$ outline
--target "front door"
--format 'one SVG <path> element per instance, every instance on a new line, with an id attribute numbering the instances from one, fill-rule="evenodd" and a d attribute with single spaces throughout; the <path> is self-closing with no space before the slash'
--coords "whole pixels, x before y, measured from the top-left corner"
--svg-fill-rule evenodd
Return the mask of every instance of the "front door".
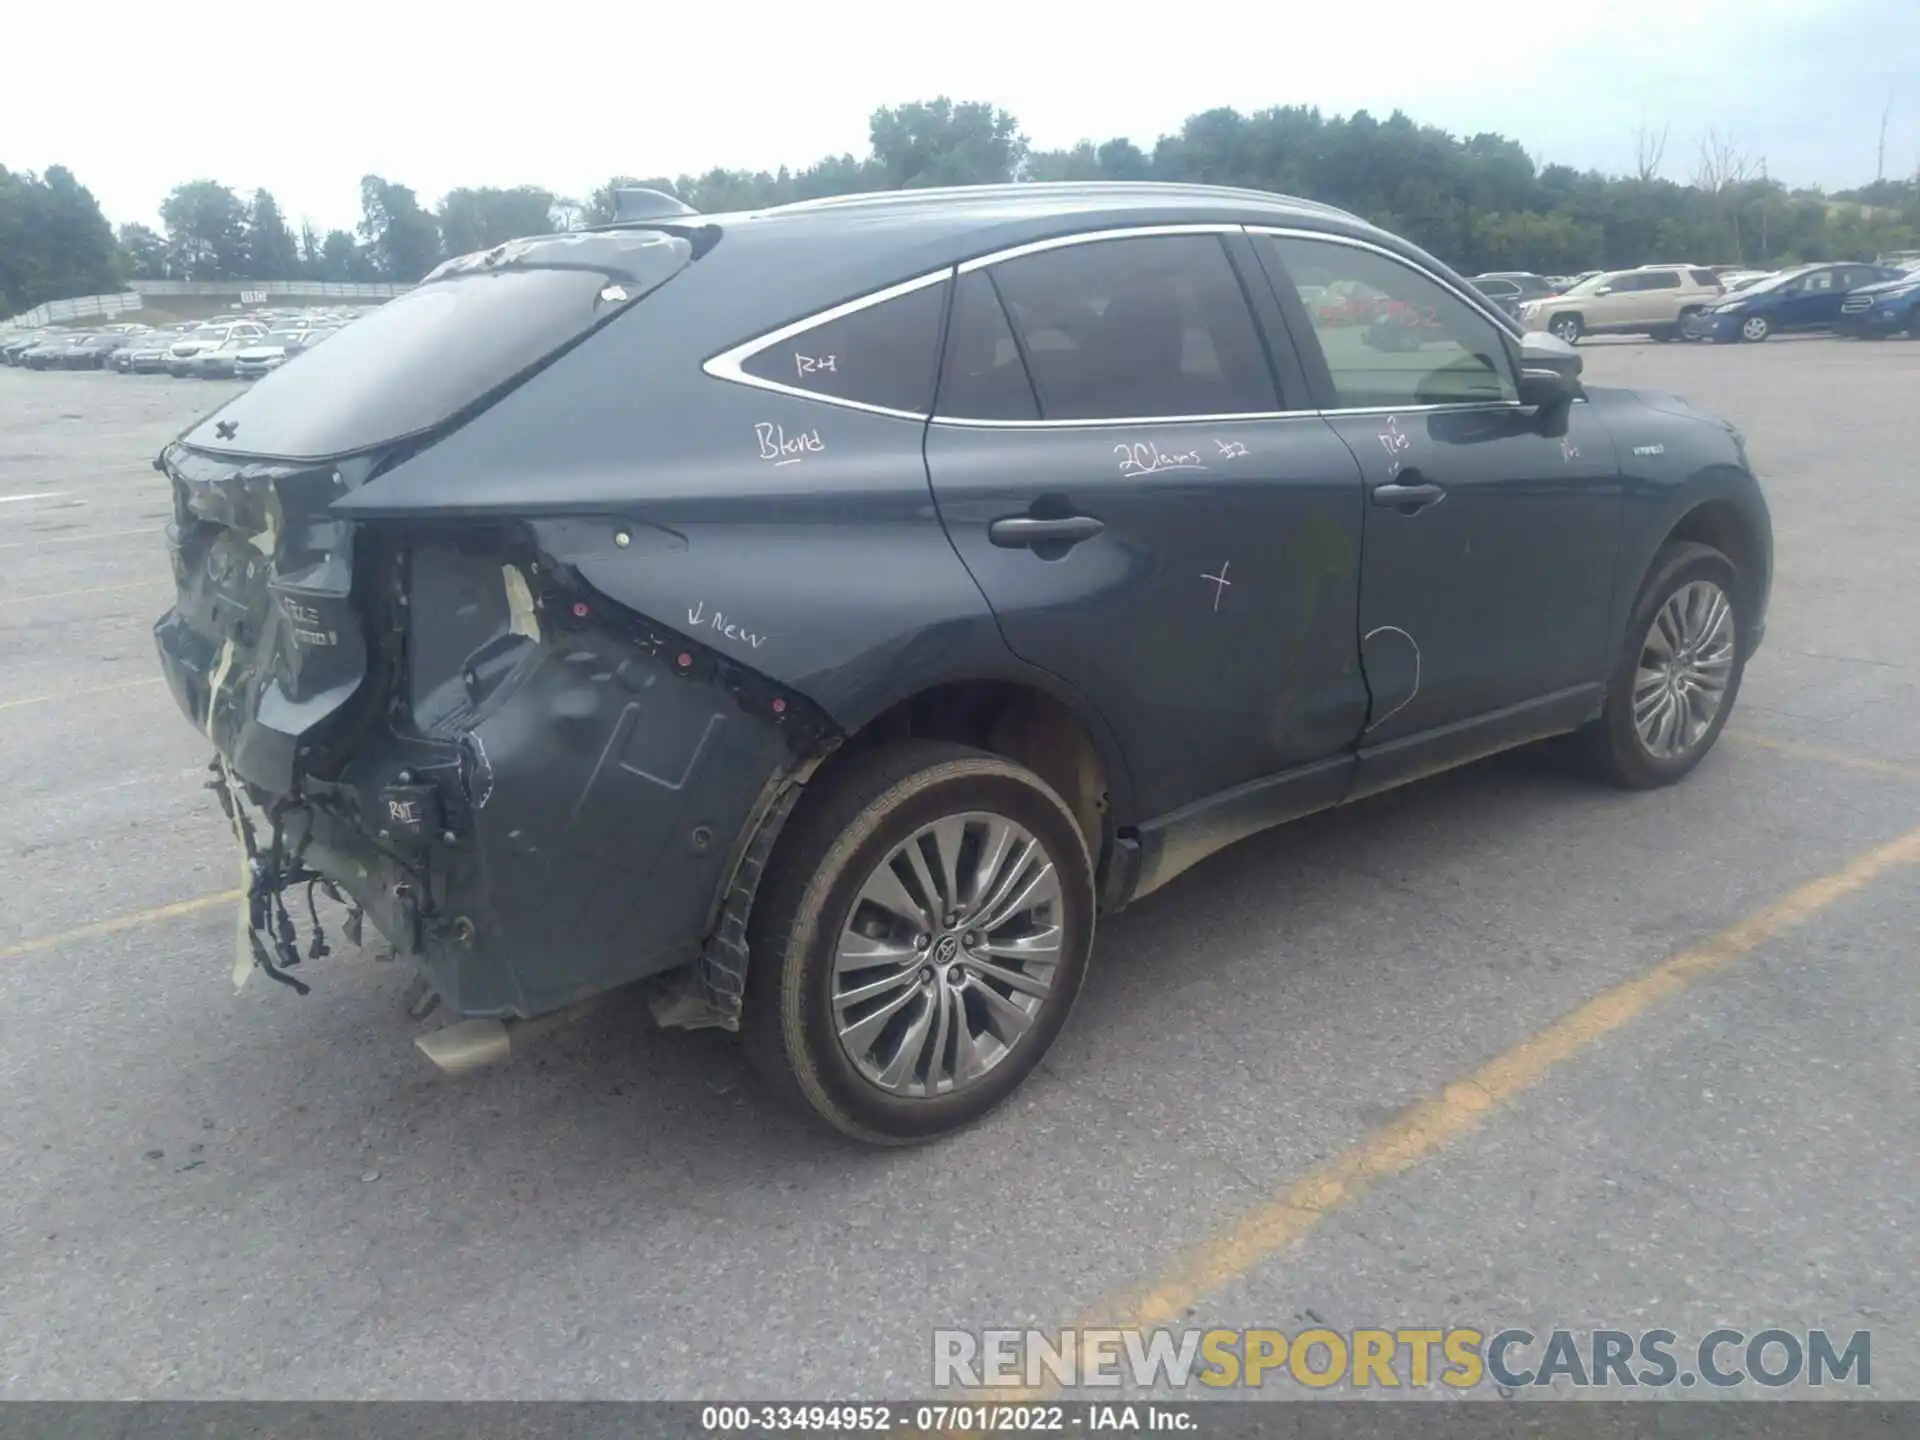
<path id="1" fill-rule="evenodd" d="M 1312 411 L 1286 416 L 1227 242 L 1245 244 L 1236 227 L 1183 227 L 1183 233 L 1104 238 L 1060 245 L 965 271 L 959 278 L 927 457 L 934 494 L 955 546 L 987 597 L 1015 654 L 1064 678 L 1100 710 L 1126 749 L 1141 819 L 1151 819 L 1234 786 L 1346 751 L 1364 724 L 1367 698 L 1356 654 L 1363 509 L 1359 468 L 1351 453 Z"/>
<path id="2" fill-rule="evenodd" d="M 1612 578 L 1621 514 L 1619 469 L 1611 436 L 1589 405 L 1575 403 L 1560 434 L 1519 402 L 1510 351 L 1493 322 L 1436 279 L 1381 251 L 1331 238 L 1262 236 L 1277 288 L 1321 283 L 1333 274 L 1357 278 L 1426 319 L 1407 336 L 1312 321 L 1288 308 L 1317 341 L 1329 421 L 1361 463 L 1367 493 L 1359 622 L 1364 670 L 1373 695 L 1363 748 L 1495 715 L 1597 683 L 1608 669 Z"/>
<path id="3" fill-rule="evenodd" d="M 1779 307 L 1778 329 L 1797 330 L 1829 327 L 1838 319 L 1846 288 L 1837 269 L 1827 268 L 1808 272 L 1789 283 Z"/>

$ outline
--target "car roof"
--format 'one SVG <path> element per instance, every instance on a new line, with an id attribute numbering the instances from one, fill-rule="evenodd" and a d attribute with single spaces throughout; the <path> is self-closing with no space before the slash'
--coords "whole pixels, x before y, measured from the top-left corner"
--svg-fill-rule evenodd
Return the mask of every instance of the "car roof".
<path id="1" fill-rule="evenodd" d="M 1405 241 L 1346 211 L 1314 201 L 1252 189 L 1166 182 L 1036 182 L 863 193 L 711 215 L 677 215 L 594 228 L 602 232 L 657 231 L 693 239 L 713 333 L 742 336 L 973 259 L 1056 238 L 1104 230 L 1177 225 L 1269 225 L 1351 237 L 1451 276 L 1449 267 Z M 567 241 L 563 237 L 530 238 L 529 244 Z"/>

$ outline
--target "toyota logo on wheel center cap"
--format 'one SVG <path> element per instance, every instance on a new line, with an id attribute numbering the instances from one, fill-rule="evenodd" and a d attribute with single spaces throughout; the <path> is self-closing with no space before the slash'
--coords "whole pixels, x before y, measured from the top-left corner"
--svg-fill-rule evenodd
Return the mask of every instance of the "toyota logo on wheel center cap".
<path id="1" fill-rule="evenodd" d="M 957 954 L 959 943 L 957 937 L 950 932 L 941 936 L 934 948 L 933 959 L 936 964 L 944 964 L 953 960 Z"/>

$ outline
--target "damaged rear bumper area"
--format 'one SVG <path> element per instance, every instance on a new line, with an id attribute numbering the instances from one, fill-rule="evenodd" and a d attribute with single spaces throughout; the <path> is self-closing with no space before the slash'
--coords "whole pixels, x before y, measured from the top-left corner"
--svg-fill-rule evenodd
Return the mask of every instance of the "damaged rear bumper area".
<path id="1" fill-rule="evenodd" d="M 838 741 L 831 725 L 802 697 L 591 591 L 564 557 L 615 545 L 631 524 L 586 518 L 414 526 L 337 520 L 326 507 L 359 481 L 349 467 L 237 463 L 174 446 L 161 459 L 175 490 L 169 537 L 178 597 L 154 628 L 164 672 L 181 709 L 215 747 L 213 784 L 235 825 L 244 881 L 243 957 L 276 978 L 305 988 L 291 968 L 326 952 L 311 894 L 317 888 L 351 906 L 350 939 L 362 913 L 457 1015 L 532 1019 L 632 981 L 686 967 L 682 1023 L 736 1023 L 746 954 L 729 902 L 753 876 L 810 763 Z"/>

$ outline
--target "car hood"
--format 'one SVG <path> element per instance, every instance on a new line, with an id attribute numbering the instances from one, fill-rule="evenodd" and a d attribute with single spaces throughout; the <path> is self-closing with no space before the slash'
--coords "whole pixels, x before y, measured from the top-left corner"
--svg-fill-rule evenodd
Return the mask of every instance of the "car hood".
<path id="1" fill-rule="evenodd" d="M 1897 279 L 1873 283 L 1855 288 L 1846 293 L 1852 295 L 1881 295 L 1900 290 L 1920 287 L 1920 271 Z"/>

